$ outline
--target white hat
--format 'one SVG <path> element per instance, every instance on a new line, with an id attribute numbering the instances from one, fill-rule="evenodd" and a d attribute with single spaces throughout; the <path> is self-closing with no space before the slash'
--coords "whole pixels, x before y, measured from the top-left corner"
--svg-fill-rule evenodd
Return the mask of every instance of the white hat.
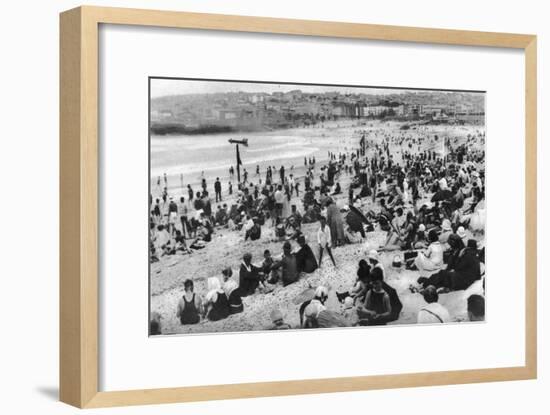
<path id="1" fill-rule="evenodd" d="M 320 298 L 326 297 L 328 296 L 328 292 L 327 288 L 323 286 L 319 286 L 315 291 L 315 297 Z"/>
<path id="2" fill-rule="evenodd" d="M 418 231 L 424 232 L 426 229 L 425 225 L 424 224 L 420 224 L 418 228 Z"/>
<path id="3" fill-rule="evenodd" d="M 451 223 L 449 219 L 444 219 L 441 226 L 443 231 L 448 231 L 452 230 Z"/>
<path id="4" fill-rule="evenodd" d="M 377 251 L 373 249 L 368 252 L 367 257 L 368 259 L 379 260 L 379 256 Z"/>

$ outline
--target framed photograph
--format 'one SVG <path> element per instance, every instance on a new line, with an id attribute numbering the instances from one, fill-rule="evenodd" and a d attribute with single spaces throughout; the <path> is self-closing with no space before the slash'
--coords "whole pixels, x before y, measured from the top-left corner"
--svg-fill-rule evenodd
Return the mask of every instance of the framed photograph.
<path id="1" fill-rule="evenodd" d="M 84 6 L 61 13 L 60 399 L 82 408 L 318 393 L 525 379 L 536 378 L 536 35 L 510 34 Z"/>

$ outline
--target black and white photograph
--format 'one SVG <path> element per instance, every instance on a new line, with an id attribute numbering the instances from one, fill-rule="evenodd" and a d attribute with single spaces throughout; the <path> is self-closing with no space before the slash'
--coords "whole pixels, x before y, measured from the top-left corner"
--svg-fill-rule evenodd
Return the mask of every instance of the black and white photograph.
<path id="1" fill-rule="evenodd" d="M 364 86 L 149 77 L 149 335 L 158 335 L 340 328 L 368 329 L 373 326 L 434 325 L 485 321 L 486 276 L 485 271 L 485 157 L 486 153 L 485 92 L 423 88 Z"/>

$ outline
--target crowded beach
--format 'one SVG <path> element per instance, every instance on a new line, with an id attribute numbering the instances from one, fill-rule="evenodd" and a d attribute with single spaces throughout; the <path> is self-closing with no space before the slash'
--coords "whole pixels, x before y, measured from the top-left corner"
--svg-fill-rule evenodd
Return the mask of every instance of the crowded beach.
<path id="1" fill-rule="evenodd" d="M 249 165 L 245 159 L 231 157 L 233 164 L 222 178 L 201 174 L 199 184 L 177 183 L 166 175 L 152 177 L 149 232 L 150 288 L 150 335 L 265 330 L 360 327 L 455 323 L 485 320 L 485 130 L 483 125 L 449 126 L 444 131 L 427 123 L 375 122 L 366 125 L 358 123 L 347 129 L 332 128 L 327 134 L 341 137 L 344 145 L 326 148 L 326 157 L 305 156 L 298 164 Z"/>

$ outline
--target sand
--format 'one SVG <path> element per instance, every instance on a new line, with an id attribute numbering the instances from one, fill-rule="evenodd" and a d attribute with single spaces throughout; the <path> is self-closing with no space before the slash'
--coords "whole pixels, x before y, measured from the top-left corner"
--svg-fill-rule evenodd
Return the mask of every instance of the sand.
<path id="1" fill-rule="evenodd" d="M 252 262 L 258 264 L 262 261 L 264 249 L 269 249 L 275 257 L 282 252 L 282 242 L 274 242 L 269 220 L 262 228 L 262 238 L 258 241 L 244 241 L 243 233 L 216 228 L 212 241 L 203 249 L 195 251 L 190 255 L 175 255 L 161 258 L 159 262 L 151 264 L 150 282 L 151 310 L 160 314 L 163 334 L 199 333 L 208 332 L 239 332 L 264 329 L 270 325 L 269 315 L 272 309 L 279 308 L 282 312 L 286 322 L 295 328 L 299 327 L 299 304 L 295 304 L 296 297 L 309 288 L 323 285 L 331 287 L 327 305 L 330 309 L 339 310 L 341 305 L 337 302 L 335 292 L 349 291 L 355 281 L 358 261 L 366 257 L 368 250 L 379 248 L 386 241 L 386 233 L 381 231 L 370 232 L 362 242 L 334 248 L 333 252 L 337 265 L 336 270 L 325 252 L 321 268 L 286 287 L 278 286 L 269 294 L 256 294 L 243 298 L 244 312 L 216 322 L 204 321 L 196 325 L 182 326 L 176 316 L 177 303 L 183 294 L 183 281 L 189 278 L 195 282 L 195 292 L 205 295 L 207 277 L 217 276 L 221 278 L 221 270 L 230 265 L 233 269 L 233 279 L 238 280 L 238 269 L 244 253 L 249 251 L 253 256 Z M 409 286 L 415 283 L 419 276 L 419 272 L 403 269 L 394 269 L 391 265 L 395 252 L 383 252 L 379 255 L 386 270 L 386 281 L 397 290 L 403 305 L 403 310 L 399 319 L 391 324 L 415 324 L 417 313 L 425 304 L 421 295 L 409 292 Z M 481 282 L 479 281 L 466 291 L 458 291 L 440 295 L 440 303 L 446 307 L 455 322 L 466 321 L 466 298 L 472 293 L 481 292 Z M 325 132 L 327 136 L 349 137 L 326 141 L 326 146 L 345 143 L 351 145 L 357 142 L 356 137 L 350 138 L 358 128 L 364 129 L 368 127 L 350 124 L 340 127 L 333 126 Z M 452 128 L 435 125 L 430 133 L 443 135 L 447 133 L 464 136 L 481 128 L 462 126 Z M 316 241 L 317 223 L 302 225 L 302 232 L 318 258 L 318 246 Z M 344 193 L 335 197 L 337 205 L 341 207 L 347 204 L 347 188 L 352 176 L 342 173 L 339 178 Z M 374 208 L 369 198 L 364 200 L 363 210 Z M 301 200 L 294 196 L 290 204 L 296 204 L 301 211 Z M 397 132 L 401 124 L 393 123 L 392 128 Z M 475 238 L 482 242 L 484 236 L 476 234 Z M 296 176 L 300 176 L 301 170 L 297 169 Z M 372 128 L 380 128 L 376 122 Z M 411 130 L 410 135 L 417 134 Z M 293 249 L 297 246 L 293 241 Z"/>

